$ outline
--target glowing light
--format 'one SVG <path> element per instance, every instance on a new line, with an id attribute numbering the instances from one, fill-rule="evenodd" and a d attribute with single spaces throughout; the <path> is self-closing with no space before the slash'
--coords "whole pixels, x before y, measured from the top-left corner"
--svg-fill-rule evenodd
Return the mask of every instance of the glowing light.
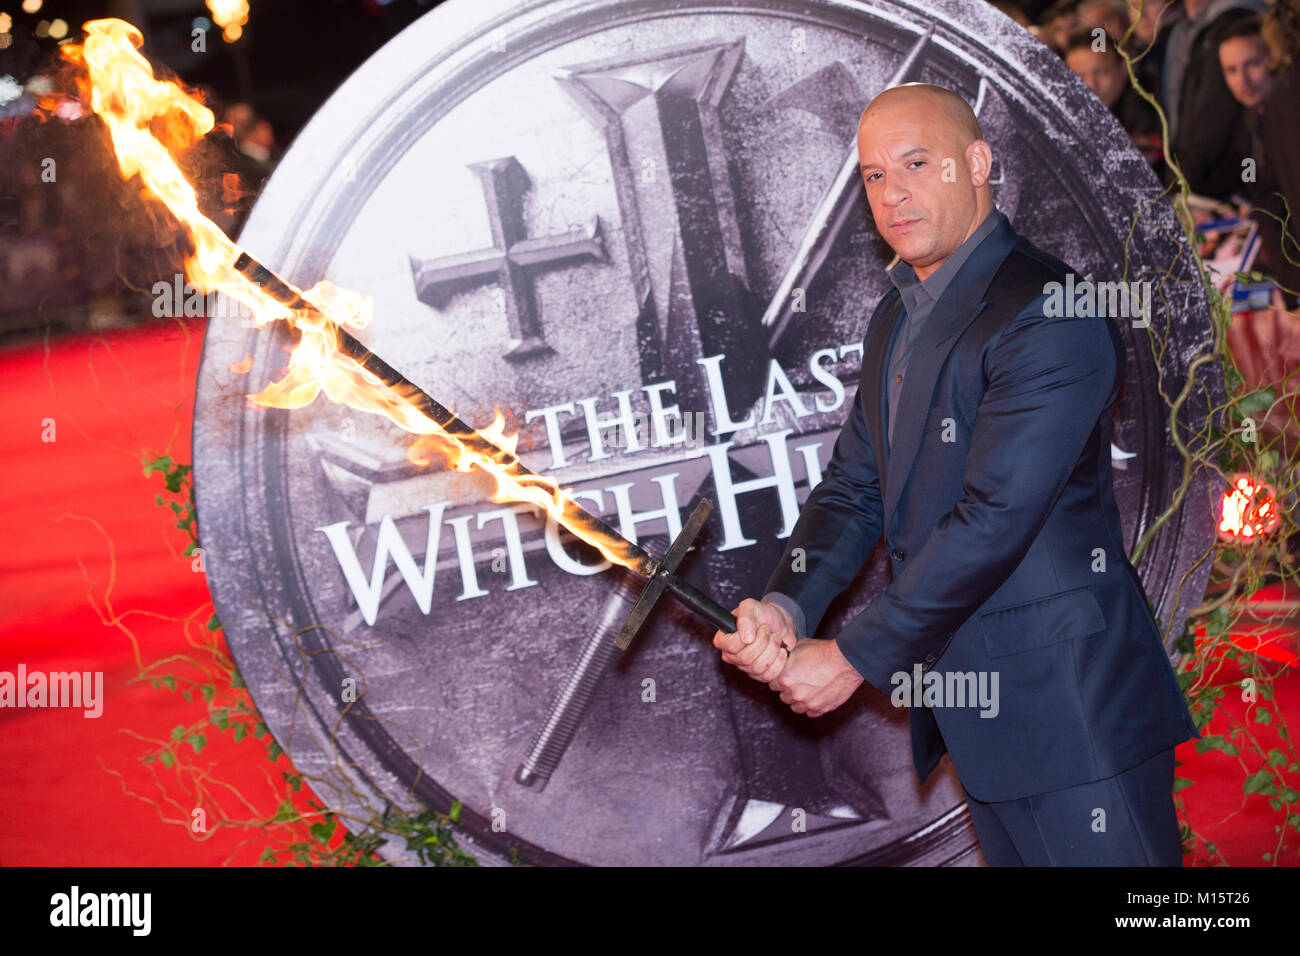
<path id="1" fill-rule="evenodd" d="M 232 43 L 238 40 L 242 35 L 243 27 L 248 22 L 249 6 L 246 0 L 206 0 L 207 6 L 216 24 L 222 28 L 223 39 L 228 43 Z"/>
<path id="2" fill-rule="evenodd" d="M 43 4 L 43 0 L 23 0 L 22 5 L 22 10 L 28 14 L 35 14 L 40 10 Z"/>
<path id="3" fill-rule="evenodd" d="M 49 31 L 50 38 L 61 39 L 67 35 L 70 26 L 60 18 L 55 20 L 50 24 Z"/>
<path id="4" fill-rule="evenodd" d="M 0 13 L 0 33 L 7 33 L 11 29 L 12 23 L 12 17 L 7 13 Z"/>
<path id="5" fill-rule="evenodd" d="M 1225 537 L 1250 541 L 1271 533 L 1277 526 L 1280 520 L 1278 506 L 1272 490 L 1266 483 L 1256 481 L 1249 476 L 1239 475 L 1234 480 L 1229 490 L 1223 495 L 1219 525 L 1219 533 Z"/>

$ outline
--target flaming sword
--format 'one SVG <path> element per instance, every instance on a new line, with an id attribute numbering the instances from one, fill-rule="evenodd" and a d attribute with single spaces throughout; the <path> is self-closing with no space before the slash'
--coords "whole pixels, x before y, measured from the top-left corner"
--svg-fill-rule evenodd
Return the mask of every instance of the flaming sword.
<path id="1" fill-rule="evenodd" d="M 713 509 L 709 499 L 701 499 L 661 561 L 566 496 L 562 496 L 563 513 L 555 519 L 585 540 L 604 539 L 602 550 L 615 541 L 626 553 L 618 563 L 647 580 L 639 597 L 628 575 L 619 579 L 596 631 L 547 714 L 517 772 L 516 781 L 539 791 L 543 789 L 573 738 L 601 677 L 620 649 L 626 651 L 659 599 L 666 593 L 723 632 L 735 632 L 737 621 L 723 606 L 675 573 Z M 486 455 L 515 478 L 539 477 L 524 466 L 515 454 L 488 439 L 332 321 L 291 286 L 243 250 L 234 262 L 233 269 L 271 298 L 302 316 L 332 324 L 338 349 L 433 421 L 451 438 L 471 452 Z M 620 621 L 620 611 L 631 601 L 632 611 Z"/>
<path id="2" fill-rule="evenodd" d="M 369 313 L 355 295 L 322 282 L 304 294 L 253 258 L 200 211 L 197 194 L 176 163 L 174 150 L 187 148 L 213 128 L 213 114 L 174 82 L 158 79 L 138 51 L 144 39 L 138 30 L 123 20 L 105 19 L 84 23 L 85 43 L 64 45 L 63 56 L 86 70 L 79 80 L 85 98 L 107 127 L 123 178 L 139 175 L 148 193 L 159 199 L 188 231 L 195 248 L 186 262 L 187 274 L 205 290 L 214 288 L 252 307 L 260 320 L 285 318 L 300 334 L 286 376 L 249 399 L 259 404 L 293 409 L 310 403 L 322 390 L 333 400 L 386 417 L 417 436 L 444 454 L 449 465 L 464 472 L 476 466 L 496 479 L 495 501 L 515 500 L 532 503 L 610 560 L 647 580 L 638 598 L 630 580 L 620 581 L 596 633 L 542 725 L 516 777 L 521 784 L 542 788 L 565 751 L 615 649 L 627 650 L 651 610 L 665 592 L 720 630 L 734 633 L 737 620 L 723 607 L 675 573 L 713 507 L 703 498 L 661 561 L 564 495 L 555 482 L 526 468 L 515 453 L 517 438 L 500 431 L 500 414 L 487 433 L 479 432 L 356 339 L 342 325 L 361 327 Z M 624 604 L 636 598 L 631 612 L 617 627 Z"/>

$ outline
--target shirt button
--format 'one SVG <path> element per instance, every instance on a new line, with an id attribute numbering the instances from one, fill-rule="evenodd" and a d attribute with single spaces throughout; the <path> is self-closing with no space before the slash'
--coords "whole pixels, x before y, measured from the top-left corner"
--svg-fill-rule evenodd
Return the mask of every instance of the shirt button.
<path id="1" fill-rule="evenodd" d="M 895 378 L 895 382 L 901 382 L 902 380 L 902 375 L 900 374 L 896 374 Z"/>
<path id="2" fill-rule="evenodd" d="M 901 549 L 896 548 L 891 552 L 894 559 L 900 562 L 904 560 L 905 554 Z"/>

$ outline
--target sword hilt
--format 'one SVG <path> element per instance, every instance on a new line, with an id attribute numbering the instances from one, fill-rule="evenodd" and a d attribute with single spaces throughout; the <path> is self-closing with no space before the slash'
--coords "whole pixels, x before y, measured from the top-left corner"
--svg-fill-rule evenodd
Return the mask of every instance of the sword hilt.
<path id="1" fill-rule="evenodd" d="M 712 501 L 700 498 L 682 529 L 655 568 L 639 594 L 626 573 L 619 578 L 595 633 L 585 645 L 577 663 L 557 696 L 515 776 L 517 782 L 539 791 L 543 789 L 572 740 L 601 679 L 619 650 L 627 649 L 663 593 L 672 591 L 693 606 L 692 595 L 701 603 L 695 609 L 728 634 L 736 630 L 735 618 L 718 604 L 689 585 L 675 573 L 712 511 Z M 657 549 L 665 539 L 657 537 L 654 541 Z"/>
<path id="2" fill-rule="evenodd" d="M 630 610 L 637 601 L 638 592 L 629 574 L 623 574 L 615 584 L 595 632 L 584 646 L 577 662 L 552 704 L 515 776 L 517 782 L 538 792 L 542 791 L 571 743 L 604 674 L 621 651 L 614 640 Z"/>

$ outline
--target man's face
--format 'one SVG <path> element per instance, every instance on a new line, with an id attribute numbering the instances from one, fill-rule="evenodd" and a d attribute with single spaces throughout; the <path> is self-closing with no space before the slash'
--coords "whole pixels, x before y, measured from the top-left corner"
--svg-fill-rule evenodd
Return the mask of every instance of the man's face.
<path id="1" fill-rule="evenodd" d="M 940 110 L 909 100 L 869 109 L 860 122 L 858 137 L 861 172 L 878 233 L 923 280 L 958 248 L 976 224 L 977 196 L 964 150 L 957 142 L 959 138 L 941 119 Z"/>
<path id="2" fill-rule="evenodd" d="M 1087 48 L 1079 48 L 1069 52 L 1066 58 L 1067 65 L 1088 85 L 1108 109 L 1113 107 L 1123 93 L 1127 77 L 1127 73 L 1121 59 L 1113 53 L 1100 53 Z"/>
<path id="3" fill-rule="evenodd" d="M 1062 50 L 1068 42 L 1070 36 L 1078 27 L 1078 18 L 1074 10 L 1062 13 L 1051 21 L 1048 30 L 1057 48 Z"/>
<path id="4" fill-rule="evenodd" d="M 1234 37 L 1222 43 L 1219 48 L 1219 57 L 1225 81 L 1236 100 L 1249 109 L 1260 109 L 1270 90 L 1271 78 L 1268 68 L 1268 49 L 1261 37 Z"/>
<path id="5" fill-rule="evenodd" d="M 1117 43 L 1123 36 L 1128 25 L 1117 9 L 1107 4 L 1093 4 L 1081 6 L 1078 17 L 1078 28 L 1085 29 L 1103 28 Z"/>

